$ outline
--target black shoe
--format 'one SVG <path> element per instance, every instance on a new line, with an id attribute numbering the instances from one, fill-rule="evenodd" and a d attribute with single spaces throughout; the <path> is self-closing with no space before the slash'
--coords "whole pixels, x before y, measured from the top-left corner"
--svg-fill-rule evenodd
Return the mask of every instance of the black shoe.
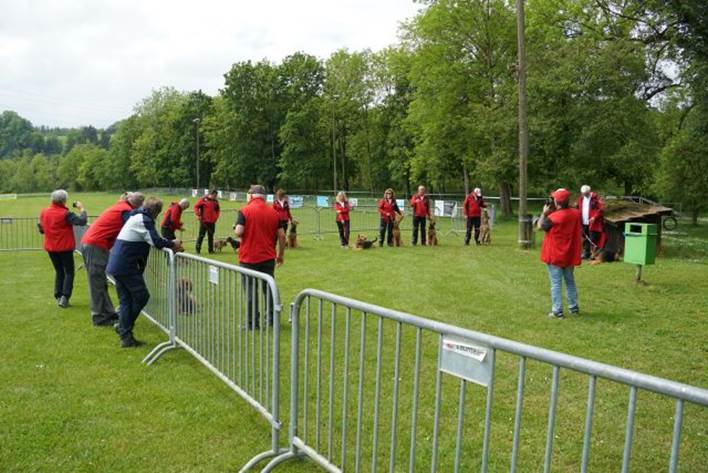
<path id="1" fill-rule="evenodd" d="M 120 324 L 118 323 L 114 323 L 113 326 L 114 331 L 119 335 L 120 335 Z"/>
<path id="2" fill-rule="evenodd" d="M 60 308 L 67 308 L 69 305 L 68 298 L 67 300 L 66 296 L 62 296 L 58 299 L 57 303 Z"/>
<path id="3" fill-rule="evenodd" d="M 125 348 L 138 347 L 144 345 L 144 342 L 137 340 L 131 334 L 121 338 L 121 348 Z"/>
<path id="4" fill-rule="evenodd" d="M 578 308 L 572 308 L 574 309 L 570 309 L 570 314 L 573 316 L 579 316 L 580 314 L 580 309 Z"/>
<path id="5" fill-rule="evenodd" d="M 547 316 L 551 319 L 561 320 L 565 318 L 563 313 L 562 312 L 560 313 L 549 312 Z"/>
<path id="6" fill-rule="evenodd" d="M 112 326 L 115 324 L 116 320 L 111 316 L 107 317 L 99 318 L 93 320 L 93 325 L 96 326 Z"/>

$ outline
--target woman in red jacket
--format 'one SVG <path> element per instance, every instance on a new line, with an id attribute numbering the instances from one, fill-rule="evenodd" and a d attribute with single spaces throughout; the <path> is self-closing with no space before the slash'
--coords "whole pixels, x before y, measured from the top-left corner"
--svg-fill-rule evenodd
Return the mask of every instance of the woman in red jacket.
<path id="1" fill-rule="evenodd" d="M 290 214 L 289 200 L 287 195 L 283 189 L 278 189 L 276 192 L 272 207 L 277 212 L 279 219 L 279 225 L 287 236 L 287 230 L 289 224 L 293 223 L 293 219 L 291 213 Z"/>
<path id="2" fill-rule="evenodd" d="M 465 245 L 469 245 L 472 228 L 474 228 L 474 235 L 475 243 L 479 246 L 479 239 L 481 220 L 481 209 L 486 207 L 482 195 L 481 188 L 476 188 L 468 194 L 464 202 L 464 214 L 466 217 L 466 231 L 464 243 Z"/>
<path id="3" fill-rule="evenodd" d="M 350 218 L 349 214 L 351 209 L 351 206 L 344 192 L 339 192 L 336 197 L 336 200 L 334 208 L 336 213 L 336 221 L 339 233 L 340 241 L 342 248 L 349 249 L 350 223 Z"/>
<path id="4" fill-rule="evenodd" d="M 379 242 L 380 246 L 383 246 L 385 237 L 388 246 L 393 246 L 393 237 L 392 233 L 396 213 L 400 216 L 404 215 L 397 205 L 394 195 L 393 189 L 389 188 L 385 190 L 383 199 L 379 200 L 378 204 L 378 208 L 380 216 L 380 227 Z"/>
<path id="5" fill-rule="evenodd" d="M 40 212 L 39 232 L 44 234 L 44 248 L 48 253 L 55 270 L 54 296 L 59 307 L 64 308 L 68 307 L 73 288 L 74 274 L 75 274 L 73 254 L 76 248 L 73 226 L 81 226 L 86 225 L 87 221 L 86 211 L 81 202 L 76 202 L 72 205 L 80 211 L 80 217 L 70 211 L 66 206 L 68 195 L 66 191 L 59 189 L 51 193 L 51 205 Z"/>

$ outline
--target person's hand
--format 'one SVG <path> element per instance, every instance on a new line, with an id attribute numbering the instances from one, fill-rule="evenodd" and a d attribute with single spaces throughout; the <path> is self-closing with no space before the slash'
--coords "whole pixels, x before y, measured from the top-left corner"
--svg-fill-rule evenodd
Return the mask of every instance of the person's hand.
<path id="1" fill-rule="evenodd" d="M 548 215 L 551 211 L 551 206 L 547 204 L 545 204 L 543 208 L 543 213 L 544 215 Z"/>
<path id="2" fill-rule="evenodd" d="M 594 217 L 589 219 L 589 224 L 593 224 L 593 223 L 595 219 Z"/>
<path id="3" fill-rule="evenodd" d="M 76 208 L 81 212 L 85 211 L 85 207 L 83 205 L 80 201 L 76 201 L 74 205 L 75 207 Z"/>
<path id="4" fill-rule="evenodd" d="M 177 239 L 173 241 L 172 245 L 172 250 L 176 253 L 183 252 L 185 251 L 181 240 Z"/>
<path id="5" fill-rule="evenodd" d="M 276 267 L 279 267 L 283 265 L 284 263 L 284 257 L 282 256 L 277 256 L 276 259 Z"/>

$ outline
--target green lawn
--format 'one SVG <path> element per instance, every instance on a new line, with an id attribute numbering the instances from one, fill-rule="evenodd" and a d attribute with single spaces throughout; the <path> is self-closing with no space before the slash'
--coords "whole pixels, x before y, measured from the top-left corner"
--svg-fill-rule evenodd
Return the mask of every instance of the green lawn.
<path id="1" fill-rule="evenodd" d="M 111 329 L 92 328 L 88 312 L 85 273 L 79 271 L 70 310 L 57 309 L 51 297 L 52 270 L 49 260 L 42 252 L 0 253 L 0 342 L 5 348 L 0 355 L 0 471 L 233 471 L 268 444 L 270 434 L 264 421 L 221 382 L 185 352 L 170 352 L 149 369 L 139 363 L 151 346 L 164 340 L 164 335 L 141 317 L 135 333 L 150 344 L 145 349 L 121 350 Z M 440 248 L 386 248 L 363 252 L 340 250 L 334 233 L 317 242 L 303 232 L 300 249 L 286 253 L 286 262 L 276 275 L 283 302 L 288 304 L 302 288 L 313 287 L 461 326 L 699 386 L 708 387 L 708 230 L 681 225 L 676 233 L 666 236 L 664 256 L 644 271 L 647 287 L 633 284 L 633 267 L 621 263 L 582 267 L 576 270 L 583 316 L 563 321 L 546 320 L 549 302 L 547 275 L 536 250 L 527 253 L 516 249 L 514 222 L 496 225 L 491 247 L 462 247 L 460 235 L 447 235 L 448 224 L 442 224 Z M 634 471 L 663 471 L 667 467 L 673 413 L 672 404 L 640 391 L 632 465 Z M 617 471 L 621 455 L 628 390 L 599 382 L 590 471 Z M 587 385 L 583 377 L 562 371 L 553 471 L 578 471 Z M 528 372 L 520 471 L 538 471 L 543 458 L 550 369 L 531 363 Z M 490 471 L 507 470 L 516 382 L 515 359 L 499 356 Z M 680 471 L 703 471 L 708 453 L 708 409 L 686 406 Z M 467 397 L 470 410 L 465 426 L 467 453 L 462 463 L 467 470 L 477 464 L 483 403 L 482 390 L 469 387 Z M 457 384 L 447 376 L 444 383 L 443 434 L 454 432 L 457 406 Z M 34 216 L 47 199 L 32 198 L 0 202 L 0 215 Z M 418 438 L 421 459 L 428 454 L 431 379 L 428 375 L 420 402 L 426 409 Z M 80 196 L 92 214 L 116 200 L 116 195 L 90 194 Z M 443 438 L 440 471 L 449 471 L 453 446 Z M 294 462 L 279 471 L 318 471 L 307 462 Z M 388 432 L 383 429 L 380 468 L 388 464 Z M 424 369 L 434 362 L 434 346 L 426 345 Z M 384 388 L 384 415 L 390 416 L 390 389 Z M 405 357 L 401 372 L 409 384 L 411 359 Z M 386 325 L 387 361 L 395 332 Z M 403 353 L 410 354 L 411 332 L 404 332 Z M 392 365 L 386 362 L 383 377 L 390 385 Z M 375 325 L 370 321 L 367 333 L 372 344 L 375 339 Z M 310 212 L 302 211 L 303 227 L 311 226 Z M 234 262 L 234 255 L 225 253 L 217 259 Z M 286 346 L 282 373 L 289 373 Z M 287 419 L 287 398 L 283 395 L 283 419 Z M 402 414 L 410 411 L 407 398 L 401 407 Z M 398 456 L 406 456 L 401 442 Z M 287 342 L 291 328 L 284 327 Z"/>

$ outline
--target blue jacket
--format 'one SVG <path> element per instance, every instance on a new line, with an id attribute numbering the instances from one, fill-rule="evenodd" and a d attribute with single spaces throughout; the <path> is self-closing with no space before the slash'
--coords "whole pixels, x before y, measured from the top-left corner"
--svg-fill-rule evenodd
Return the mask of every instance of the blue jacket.
<path id="1" fill-rule="evenodd" d="M 158 248 L 172 247 L 172 241 L 160 237 L 155 228 L 155 220 L 140 208 L 132 211 L 128 219 L 119 233 L 115 244 L 110 251 L 106 272 L 112 275 L 129 275 L 142 274 L 145 269 L 151 246 Z"/>

